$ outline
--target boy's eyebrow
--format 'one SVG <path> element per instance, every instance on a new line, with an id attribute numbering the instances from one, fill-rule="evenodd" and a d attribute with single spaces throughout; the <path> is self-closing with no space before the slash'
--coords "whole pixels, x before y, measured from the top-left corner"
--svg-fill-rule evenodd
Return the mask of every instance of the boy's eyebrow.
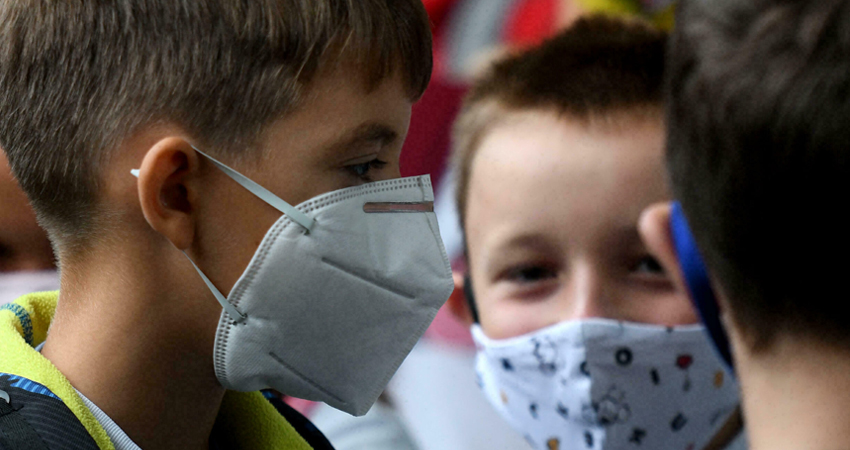
<path id="1" fill-rule="evenodd" d="M 544 251 L 552 248 L 551 242 L 546 237 L 533 233 L 526 233 L 515 235 L 500 243 L 495 250 L 502 251 L 521 248 L 531 248 L 535 250 L 540 250 Z"/>
<path id="2" fill-rule="evenodd" d="M 636 225 L 625 225 L 613 231 L 610 236 L 608 241 L 611 248 L 620 248 L 630 252 L 646 252 L 646 245 L 639 232 Z"/>
<path id="3" fill-rule="evenodd" d="M 390 126 L 382 123 L 374 122 L 369 122 L 360 125 L 347 133 L 340 138 L 326 146 L 328 152 L 336 153 L 342 151 L 352 148 L 365 146 L 371 144 L 377 143 L 383 146 L 391 143 L 397 139 L 398 133 Z"/>

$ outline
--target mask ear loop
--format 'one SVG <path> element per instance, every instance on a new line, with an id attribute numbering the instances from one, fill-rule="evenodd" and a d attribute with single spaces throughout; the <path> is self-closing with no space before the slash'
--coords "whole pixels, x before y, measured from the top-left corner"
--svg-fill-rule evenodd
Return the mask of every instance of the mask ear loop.
<path id="1" fill-rule="evenodd" d="M 464 274 L 464 282 L 463 286 L 464 296 L 470 311 L 473 322 L 477 324 L 480 323 L 479 316 L 477 308 L 475 301 L 471 279 L 471 278 L 468 272 Z"/>
<path id="2" fill-rule="evenodd" d="M 194 146 L 191 146 L 197 153 L 205 157 L 232 179 L 253 194 L 285 215 L 306 230 L 305 231 L 308 235 L 316 221 L 291 205 L 278 197 L 257 183 L 226 165 L 211 157 Z M 238 324 L 248 318 L 232 304 L 227 299 L 214 285 L 204 273 L 184 251 L 184 255 L 191 263 L 207 286 L 228 315 Z M 131 174 L 137 178 L 139 177 L 139 169 L 131 169 Z"/>
<path id="3" fill-rule="evenodd" d="M 235 323 L 239 323 L 245 320 L 247 316 L 240 312 L 234 305 L 230 303 L 224 295 L 220 292 L 203 272 L 185 252 L 182 252 L 191 263 L 207 286 L 227 313 L 234 321 Z"/>
<path id="4" fill-rule="evenodd" d="M 257 183 L 226 165 L 196 148 L 197 147 L 191 146 L 197 153 L 205 157 L 228 176 L 250 192 L 288 217 L 302 227 L 309 233 L 314 225 L 315 221 L 302 212 L 278 197 Z"/>

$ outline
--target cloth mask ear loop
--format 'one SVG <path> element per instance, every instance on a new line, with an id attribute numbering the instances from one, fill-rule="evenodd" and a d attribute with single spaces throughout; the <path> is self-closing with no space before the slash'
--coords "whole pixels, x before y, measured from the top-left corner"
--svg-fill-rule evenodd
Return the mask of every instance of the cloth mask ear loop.
<path id="1" fill-rule="evenodd" d="M 468 272 L 464 276 L 463 293 L 469 309 L 473 323 L 479 324 L 480 320 L 475 299 L 474 292 L 472 285 L 471 278 Z"/>

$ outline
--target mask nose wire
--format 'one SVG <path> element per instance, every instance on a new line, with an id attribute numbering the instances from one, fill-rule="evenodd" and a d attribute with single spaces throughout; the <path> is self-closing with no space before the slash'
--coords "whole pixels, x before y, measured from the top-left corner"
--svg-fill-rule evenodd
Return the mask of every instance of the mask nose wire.
<path id="1" fill-rule="evenodd" d="M 192 146 L 195 151 L 206 158 L 233 180 L 262 200 L 284 214 L 297 224 L 304 228 L 306 233 L 310 232 L 315 222 L 314 220 L 252 180 L 196 148 Z M 244 321 L 247 317 L 232 304 L 227 299 L 215 286 L 190 257 L 183 251 L 184 256 L 189 260 L 204 282 L 227 313 L 236 323 Z M 139 174 L 139 169 L 131 169 L 131 174 L 138 178 Z"/>

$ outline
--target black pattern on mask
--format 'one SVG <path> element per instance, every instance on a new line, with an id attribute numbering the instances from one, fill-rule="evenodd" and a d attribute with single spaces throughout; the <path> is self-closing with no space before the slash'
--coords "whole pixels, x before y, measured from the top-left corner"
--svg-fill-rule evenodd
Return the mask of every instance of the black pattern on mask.
<path id="1" fill-rule="evenodd" d="M 563 418 L 566 419 L 570 418 L 569 417 L 569 409 L 559 401 L 556 408 L 557 413 Z"/>
<path id="2" fill-rule="evenodd" d="M 582 374 L 589 377 L 591 376 L 587 365 L 587 361 L 583 361 L 579 366 L 579 369 Z"/>
<path id="3" fill-rule="evenodd" d="M 558 349 L 556 344 L 546 337 L 544 342 L 534 337 L 532 341 L 534 345 L 533 355 L 538 361 L 540 371 L 544 374 L 548 376 L 554 375 L 556 373 L 558 364 L 557 365 Z"/>
<path id="4" fill-rule="evenodd" d="M 587 448 L 593 448 L 594 444 L 594 439 L 593 435 L 590 431 L 586 430 L 584 433 L 585 445 L 586 443 Z"/>
<path id="5" fill-rule="evenodd" d="M 642 444 L 642 440 L 646 437 L 647 432 L 643 429 L 635 427 L 632 431 L 632 433 L 629 439 L 629 442 L 639 446 Z"/>
<path id="6" fill-rule="evenodd" d="M 589 422 L 604 426 L 625 422 L 630 418 L 631 413 L 629 405 L 625 401 L 625 392 L 617 389 L 616 386 L 612 386 L 607 393 L 589 405 L 584 405 L 582 409 L 582 413 L 585 419 Z"/>
<path id="7" fill-rule="evenodd" d="M 670 424 L 671 428 L 674 432 L 678 432 L 686 425 L 688 421 L 686 417 L 682 413 L 678 413 L 672 420 Z"/>
<path id="8" fill-rule="evenodd" d="M 624 347 L 617 350 L 615 354 L 615 360 L 617 364 L 623 367 L 630 365 L 633 359 L 633 355 L 631 349 Z"/>

